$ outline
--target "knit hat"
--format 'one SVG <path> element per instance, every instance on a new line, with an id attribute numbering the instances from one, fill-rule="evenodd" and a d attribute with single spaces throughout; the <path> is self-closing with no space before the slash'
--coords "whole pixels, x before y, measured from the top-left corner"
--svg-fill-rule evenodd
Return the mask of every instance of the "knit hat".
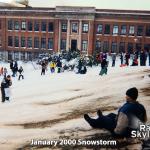
<path id="1" fill-rule="evenodd" d="M 126 95 L 130 97 L 131 99 L 136 100 L 138 96 L 138 92 L 137 88 L 133 87 L 133 88 L 128 89 L 126 93 Z"/>

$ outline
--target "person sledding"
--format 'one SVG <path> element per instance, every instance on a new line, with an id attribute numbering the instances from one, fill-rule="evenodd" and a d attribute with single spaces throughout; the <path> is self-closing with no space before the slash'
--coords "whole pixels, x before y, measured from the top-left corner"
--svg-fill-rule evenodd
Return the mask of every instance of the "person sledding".
<path id="1" fill-rule="evenodd" d="M 130 137 L 132 129 L 133 130 L 137 130 L 139 127 L 138 123 L 140 122 L 144 123 L 148 120 L 147 119 L 146 111 L 143 105 L 136 101 L 138 96 L 138 92 L 137 88 L 133 87 L 135 88 L 128 89 L 126 93 L 126 102 L 119 110 L 117 115 L 113 113 L 111 113 L 107 115 L 104 116 L 100 110 L 97 112 L 98 116 L 97 120 L 92 118 L 87 114 L 84 115 L 84 119 L 89 123 L 91 127 L 96 128 L 103 128 L 109 130 L 114 136 L 125 137 Z"/>

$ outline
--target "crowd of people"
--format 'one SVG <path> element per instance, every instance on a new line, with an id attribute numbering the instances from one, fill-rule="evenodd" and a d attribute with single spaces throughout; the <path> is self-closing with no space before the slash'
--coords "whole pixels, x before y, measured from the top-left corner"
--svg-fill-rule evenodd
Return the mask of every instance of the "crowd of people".
<path id="1" fill-rule="evenodd" d="M 69 71 L 73 71 L 77 74 L 86 74 L 87 72 L 88 67 L 92 67 L 94 65 L 101 65 L 99 75 L 102 76 L 108 73 L 108 67 L 110 63 L 111 62 L 112 62 L 111 66 L 114 67 L 116 66 L 116 61 L 119 56 L 120 62 L 120 67 L 129 66 L 138 66 L 138 65 L 142 66 L 146 66 L 148 60 L 148 64 L 150 65 L 150 52 L 141 51 L 139 54 L 138 50 L 131 54 L 127 52 L 126 54 L 122 52 L 118 54 L 114 53 L 104 53 L 100 52 L 96 57 L 90 56 L 82 56 L 77 52 L 70 52 L 66 53 L 51 55 L 48 57 L 38 60 L 38 64 L 41 66 L 41 75 L 45 75 L 47 71 L 51 73 L 52 74 L 56 72 L 61 73 L 67 70 Z M 24 71 L 22 66 L 18 67 L 18 65 L 17 61 L 10 61 L 10 69 L 12 72 L 12 76 L 8 75 L 8 73 L 7 68 L 0 67 L 0 76 L 4 76 L 4 78 L 1 84 L 2 100 L 4 103 L 5 96 L 8 90 L 10 84 L 8 84 L 8 78 L 11 82 L 11 77 L 18 77 L 18 80 L 24 79 L 23 71 L 24 73 Z M 70 64 L 69 62 L 73 60 L 77 60 L 74 63 Z M 7 86 L 2 85 L 6 82 Z M 20 74 L 17 76 L 18 72 Z M 65 59 L 65 64 L 64 62 Z"/>

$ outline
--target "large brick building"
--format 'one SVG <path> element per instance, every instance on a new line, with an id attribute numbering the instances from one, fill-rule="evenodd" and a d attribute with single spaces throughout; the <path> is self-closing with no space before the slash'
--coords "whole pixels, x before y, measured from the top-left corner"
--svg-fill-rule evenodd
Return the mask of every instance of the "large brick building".
<path id="1" fill-rule="evenodd" d="M 79 49 L 81 53 L 91 55 L 96 52 L 99 53 L 100 51 L 107 52 L 114 52 L 127 51 L 132 52 L 135 50 L 150 50 L 150 11 L 116 10 L 111 10 L 97 9 L 93 7 L 63 7 L 59 6 L 54 8 L 32 8 L 4 7 L 0 7 L 0 59 L 18 59 L 27 60 L 32 59 L 40 53 L 49 53 L 58 52 L 64 50 L 75 49 Z"/>

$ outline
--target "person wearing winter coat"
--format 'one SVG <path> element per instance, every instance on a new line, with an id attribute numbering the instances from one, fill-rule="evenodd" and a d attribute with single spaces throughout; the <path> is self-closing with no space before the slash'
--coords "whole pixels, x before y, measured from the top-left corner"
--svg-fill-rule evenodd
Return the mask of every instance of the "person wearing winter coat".
<path id="1" fill-rule="evenodd" d="M 57 64 L 58 72 L 56 73 L 60 73 L 61 71 L 62 66 L 62 62 L 59 60 L 58 59 Z"/>
<path id="2" fill-rule="evenodd" d="M 10 63 L 10 68 L 12 71 L 13 67 L 13 60 L 11 60 Z"/>
<path id="3" fill-rule="evenodd" d="M 42 65 L 41 75 L 45 75 L 46 67 L 46 66 L 45 62 L 42 62 L 41 67 Z"/>
<path id="4" fill-rule="evenodd" d="M 139 128 L 139 123 L 145 123 L 147 120 L 147 115 L 144 106 L 137 101 L 138 96 L 138 92 L 137 88 L 133 87 L 133 88 L 128 89 L 126 93 L 126 103 L 118 110 L 118 114 L 111 113 L 105 116 L 102 113 L 99 109 L 97 113 L 99 118 L 95 119 L 92 118 L 87 114 L 84 115 L 84 119 L 89 123 L 91 127 L 96 128 L 103 128 L 109 130 L 114 136 L 125 137 L 130 137 L 131 135 L 132 130 L 138 130 Z"/>
<path id="5" fill-rule="evenodd" d="M 50 68 L 52 74 L 53 72 L 54 74 L 56 66 L 55 62 L 52 61 L 50 64 Z"/>
<path id="6" fill-rule="evenodd" d="M 9 88 L 12 84 L 12 81 L 10 75 L 7 75 L 7 77 L 4 76 L 4 78 L 1 83 L 1 92 L 2 98 L 2 102 L 5 102 L 5 100 L 9 100 L 10 95 L 10 91 Z"/>
<path id="7" fill-rule="evenodd" d="M 102 76 L 103 74 L 107 74 L 108 61 L 107 63 L 106 59 L 103 59 L 101 63 L 101 70 L 99 74 L 100 75 Z"/>
<path id="8" fill-rule="evenodd" d="M 141 51 L 140 56 L 140 66 L 146 66 L 146 58 L 147 60 L 146 53 L 143 51 Z"/>
<path id="9" fill-rule="evenodd" d="M 23 67 L 21 65 L 19 69 L 18 68 L 19 75 L 18 80 L 20 80 L 20 78 L 24 79 L 24 77 L 22 73 L 24 72 Z"/>
<path id="10" fill-rule="evenodd" d="M 121 65 L 123 65 L 123 59 L 124 61 L 123 53 L 120 54 Z"/>
<path id="11" fill-rule="evenodd" d="M 131 54 L 127 53 L 125 55 L 125 63 L 128 67 L 129 65 L 129 63 L 130 55 Z"/>
<path id="12" fill-rule="evenodd" d="M 112 67 L 116 66 L 115 65 L 116 59 L 116 53 L 113 53 L 112 56 Z"/>

